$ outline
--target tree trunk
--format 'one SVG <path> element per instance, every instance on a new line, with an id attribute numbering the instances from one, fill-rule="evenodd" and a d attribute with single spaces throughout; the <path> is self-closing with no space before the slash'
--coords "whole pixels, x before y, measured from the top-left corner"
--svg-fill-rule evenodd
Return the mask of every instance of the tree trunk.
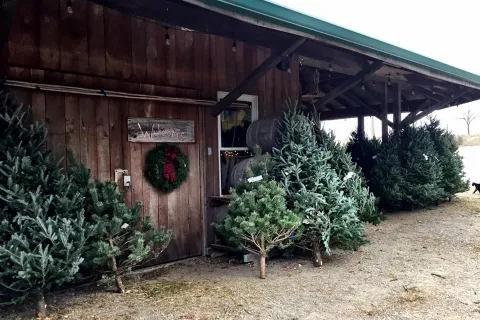
<path id="1" fill-rule="evenodd" d="M 314 243 L 313 246 L 313 263 L 314 267 L 318 267 L 322 266 L 323 262 L 322 262 L 320 245 L 318 243 Z"/>
<path id="2" fill-rule="evenodd" d="M 470 126 L 471 125 L 467 124 L 467 132 L 470 137 Z"/>
<path id="3" fill-rule="evenodd" d="M 260 277 L 261 279 L 265 279 L 266 277 L 266 256 L 264 240 L 264 236 L 262 235 L 261 234 L 260 245 L 261 246 L 260 253 L 260 264 L 259 262 L 260 268 Z"/>
<path id="4" fill-rule="evenodd" d="M 115 275 L 115 280 L 118 292 L 120 293 L 124 293 L 125 291 L 125 287 L 124 287 L 122 279 L 119 273 L 115 256 L 112 256 L 112 269 Z M 114 248 L 114 244 L 112 239 L 110 239 L 109 242 L 112 249 Z"/>
<path id="5" fill-rule="evenodd" d="M 36 314 L 38 319 L 45 319 L 47 316 L 47 305 L 46 305 L 43 293 L 39 288 L 36 294 L 37 306 Z"/>

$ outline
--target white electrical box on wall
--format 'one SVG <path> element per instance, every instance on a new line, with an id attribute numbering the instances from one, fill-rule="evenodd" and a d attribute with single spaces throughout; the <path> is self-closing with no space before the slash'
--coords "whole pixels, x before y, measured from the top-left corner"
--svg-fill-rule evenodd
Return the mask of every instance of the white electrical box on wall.
<path id="1" fill-rule="evenodd" d="M 124 187 L 130 187 L 131 183 L 131 176 L 129 175 L 124 175 L 123 179 L 124 185 Z"/>
<path id="2" fill-rule="evenodd" d="M 115 169 L 114 174 L 114 180 L 116 184 L 120 187 L 121 186 L 125 187 L 129 187 L 131 183 L 130 176 L 128 173 L 128 170 L 124 169 Z M 123 184 L 122 182 L 123 180 Z"/>

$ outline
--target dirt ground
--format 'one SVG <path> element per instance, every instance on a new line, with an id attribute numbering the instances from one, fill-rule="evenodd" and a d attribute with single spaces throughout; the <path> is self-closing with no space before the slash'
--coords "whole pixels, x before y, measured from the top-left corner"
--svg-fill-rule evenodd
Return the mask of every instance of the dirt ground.
<path id="1" fill-rule="evenodd" d="M 97 290 L 63 292 L 50 297 L 50 310 L 54 319 L 273 319 L 480 319 L 480 195 L 461 195 L 455 202 L 431 209 L 393 214 L 379 226 L 369 226 L 367 232 L 370 243 L 355 252 L 335 251 L 332 256 L 325 260 L 322 268 L 313 268 L 308 259 L 274 260 L 267 262 L 267 280 L 259 280 L 257 267 L 223 259 L 200 258 L 176 265 L 142 278 L 133 278 L 127 281 L 127 287 L 132 291 L 123 295 Z M 20 314 L 0 316 L 3 319 L 18 319 Z"/>

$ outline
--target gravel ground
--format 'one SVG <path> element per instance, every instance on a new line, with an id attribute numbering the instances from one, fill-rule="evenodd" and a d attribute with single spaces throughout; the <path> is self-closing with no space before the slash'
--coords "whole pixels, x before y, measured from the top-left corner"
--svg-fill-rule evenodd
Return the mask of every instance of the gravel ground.
<path id="1" fill-rule="evenodd" d="M 176 265 L 142 278 L 134 278 L 127 281 L 128 293 L 123 295 L 97 290 L 70 291 L 50 296 L 52 319 L 259 319 L 480 319 L 480 284 L 478 280 L 480 272 L 480 196 L 460 195 L 459 199 L 432 209 L 392 214 L 381 225 L 368 227 L 367 233 L 370 243 L 355 252 L 334 251 L 321 268 L 314 268 L 307 259 L 283 260 L 272 260 L 267 263 L 267 280 L 259 280 L 256 266 L 242 264 L 224 259 L 200 258 Z M 5 311 L 2 319 L 17 319 L 21 313 L 7 315 Z"/>

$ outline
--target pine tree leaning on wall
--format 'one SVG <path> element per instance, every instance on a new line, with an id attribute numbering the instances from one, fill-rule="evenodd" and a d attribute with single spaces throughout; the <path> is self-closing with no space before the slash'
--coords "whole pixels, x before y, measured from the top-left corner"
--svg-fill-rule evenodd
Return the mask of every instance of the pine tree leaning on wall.
<path id="1" fill-rule="evenodd" d="M 173 234 L 163 226 L 157 231 L 151 224 L 148 216 L 143 220 L 140 214 L 142 205 L 139 201 L 132 207 L 128 207 L 125 202 L 124 197 L 114 182 L 104 182 L 96 181 L 90 182 L 90 170 L 82 164 L 70 152 L 69 156 L 71 165 L 68 173 L 76 183 L 75 188 L 85 197 L 85 222 L 96 227 L 85 245 L 85 260 L 82 266 L 90 273 L 94 272 L 101 273 L 105 278 L 114 280 L 118 292 L 125 293 L 125 288 L 121 277 L 134 267 L 146 262 L 157 258 L 167 247 Z"/>
<path id="2" fill-rule="evenodd" d="M 82 255 L 86 238 L 89 232 L 84 224 L 83 197 L 78 193 L 73 192 L 72 181 L 52 158 L 46 148 L 46 129 L 42 123 L 29 124 L 27 120 L 29 115 L 28 110 L 17 103 L 12 95 L 4 91 L 0 93 L 0 249 L 0 272 L 1 302 L 10 303 L 18 303 L 34 296 L 37 301 L 37 316 L 46 317 L 46 308 L 44 294 L 50 290 L 74 279 L 83 260 Z"/>

